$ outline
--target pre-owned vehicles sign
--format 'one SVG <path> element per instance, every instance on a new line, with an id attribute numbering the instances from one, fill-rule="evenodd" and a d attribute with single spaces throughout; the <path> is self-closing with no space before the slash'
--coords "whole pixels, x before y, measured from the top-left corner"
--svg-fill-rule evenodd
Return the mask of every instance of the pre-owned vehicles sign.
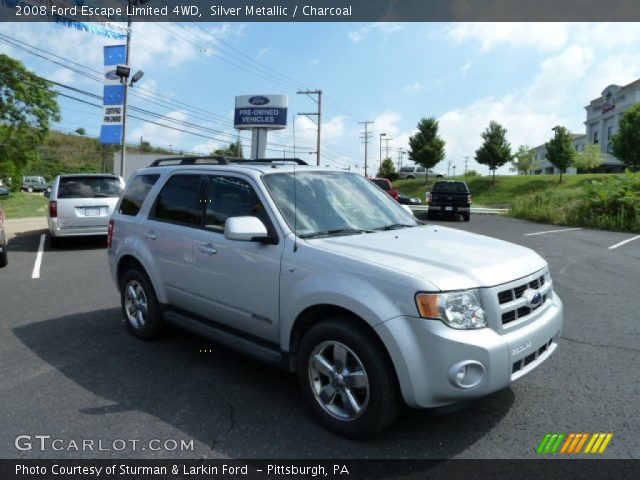
<path id="1" fill-rule="evenodd" d="M 244 96 L 236 96 L 234 126 L 239 129 L 263 128 L 270 129 L 285 129 L 287 124 L 288 97 L 285 95 L 242 95 Z"/>

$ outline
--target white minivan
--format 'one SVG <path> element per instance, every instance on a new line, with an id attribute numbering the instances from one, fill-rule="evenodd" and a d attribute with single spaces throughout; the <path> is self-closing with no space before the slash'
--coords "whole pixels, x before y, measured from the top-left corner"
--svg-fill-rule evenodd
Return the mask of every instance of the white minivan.
<path id="1" fill-rule="evenodd" d="M 124 188 L 124 182 L 121 177 L 110 174 L 67 174 L 59 176 L 54 180 L 49 200 L 48 222 L 51 245 L 59 245 L 62 238 L 83 236 L 106 235 L 109 219 Z"/>

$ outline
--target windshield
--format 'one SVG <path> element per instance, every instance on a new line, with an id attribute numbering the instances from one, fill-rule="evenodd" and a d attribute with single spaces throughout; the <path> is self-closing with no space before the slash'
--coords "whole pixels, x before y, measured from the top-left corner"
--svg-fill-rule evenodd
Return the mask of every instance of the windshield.
<path id="1" fill-rule="evenodd" d="M 264 175 L 263 180 L 277 206 L 292 230 L 297 227 L 296 233 L 303 237 L 326 235 L 352 234 L 381 229 L 409 227 L 420 225 L 413 216 L 402 208 L 397 202 L 365 178 L 354 173 L 304 171 L 295 174 L 295 194 L 297 209 L 294 209 L 294 173 L 276 173 Z"/>
<path id="2" fill-rule="evenodd" d="M 79 176 L 75 177 L 61 177 L 59 184 L 57 197 L 60 199 L 67 198 L 92 198 L 115 197 L 119 197 L 121 193 L 121 187 L 120 180 L 115 177 L 104 177 L 96 176 L 84 177 Z"/>

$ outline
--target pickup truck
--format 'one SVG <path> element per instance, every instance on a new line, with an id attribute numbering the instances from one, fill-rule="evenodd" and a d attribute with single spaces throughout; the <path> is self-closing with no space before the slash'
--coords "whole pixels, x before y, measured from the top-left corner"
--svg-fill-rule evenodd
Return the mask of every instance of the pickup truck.
<path id="1" fill-rule="evenodd" d="M 428 212 L 428 218 L 432 218 L 437 214 L 450 214 L 461 215 L 465 222 L 470 220 L 470 209 L 472 201 L 471 192 L 465 182 L 459 181 L 437 181 L 434 185 L 431 191 L 427 194 Z"/>

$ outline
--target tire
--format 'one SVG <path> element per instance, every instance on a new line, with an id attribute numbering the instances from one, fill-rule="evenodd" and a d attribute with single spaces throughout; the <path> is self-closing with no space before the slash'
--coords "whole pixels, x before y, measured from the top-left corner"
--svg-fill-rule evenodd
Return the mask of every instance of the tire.
<path id="1" fill-rule="evenodd" d="M 416 178 L 412 175 L 409 175 L 405 178 L 407 179 L 411 179 L 412 180 Z"/>
<path id="2" fill-rule="evenodd" d="M 440 174 L 435 176 L 437 177 L 435 178 L 444 178 L 444 176 Z"/>
<path id="3" fill-rule="evenodd" d="M 142 340 L 151 340 L 160 336 L 164 329 L 164 322 L 161 315 L 157 298 L 152 285 L 146 274 L 139 269 L 134 267 L 126 272 L 123 276 L 121 282 L 121 300 L 122 314 L 129 329 L 133 335 Z M 138 303 L 135 302 L 134 297 L 137 297 Z"/>
<path id="4" fill-rule="evenodd" d="M 3 268 L 7 266 L 8 262 L 8 254 L 6 249 L 6 245 L 5 245 L 1 254 L 0 252 L 0 268 Z"/>
<path id="5" fill-rule="evenodd" d="M 27 192 L 29 193 L 33 193 L 34 189 L 33 191 L 33 187 L 29 186 L 28 188 L 27 186 Z"/>
<path id="6" fill-rule="evenodd" d="M 463 214 L 463 221 L 468 222 L 470 221 L 470 214 Z"/>
<path id="7" fill-rule="evenodd" d="M 334 317 L 315 325 L 304 335 L 298 350 L 298 379 L 306 402 L 313 413 L 325 427 L 337 434 L 354 439 L 371 437 L 388 427 L 397 417 L 403 407 L 394 369 L 382 345 L 371 333 L 348 317 Z M 344 364 L 343 358 L 347 358 L 346 368 L 341 368 Z M 323 362 L 311 360 L 319 357 Z M 326 396 L 326 400 L 321 400 L 321 395 Z M 354 404 L 358 409 L 349 406 Z"/>

